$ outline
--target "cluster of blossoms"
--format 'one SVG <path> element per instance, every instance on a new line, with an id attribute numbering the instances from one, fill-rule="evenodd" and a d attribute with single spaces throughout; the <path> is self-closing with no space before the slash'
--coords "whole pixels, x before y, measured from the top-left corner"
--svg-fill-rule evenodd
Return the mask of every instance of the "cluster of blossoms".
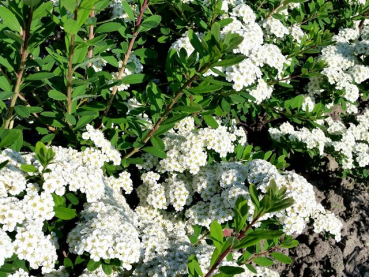
<path id="1" fill-rule="evenodd" d="M 334 120 L 330 117 L 326 118 L 323 123 L 326 125 L 327 130 L 325 134 L 320 128 L 315 128 L 311 131 L 305 127 L 296 130 L 290 123 L 286 122 L 280 125 L 279 128 L 270 128 L 269 132 L 272 138 L 277 141 L 281 141 L 281 137 L 285 137 L 292 142 L 297 142 L 304 143 L 308 149 L 319 149 L 320 155 L 330 154 L 339 159 L 342 155 L 342 169 L 352 169 L 356 167 L 365 167 L 369 165 L 369 109 L 367 109 L 360 115 L 356 116 L 357 124 L 350 123 L 348 128 L 342 121 Z"/>
<path id="2" fill-rule="evenodd" d="M 273 91 L 273 87 L 267 83 L 262 72 L 263 67 L 268 66 L 277 70 L 277 74 L 274 79 L 282 78 L 285 67 L 289 64 L 289 60 L 284 56 L 278 46 L 267 42 L 264 37 L 269 40 L 269 37 L 283 39 L 284 36 L 291 34 L 295 41 L 299 44 L 304 34 L 300 27 L 296 26 L 289 28 L 285 27 L 282 22 L 271 17 L 261 22 L 256 22 L 256 15 L 252 9 L 241 1 L 223 1 L 223 10 L 228 13 L 222 17 L 227 18 L 231 18 L 232 22 L 224 27 L 221 32 L 223 36 L 228 33 L 236 33 L 245 38 L 239 46 L 234 51 L 234 53 L 240 53 L 246 56 L 246 59 L 236 65 L 216 69 L 226 73 L 226 80 L 233 84 L 233 88 L 237 91 L 245 89 L 251 95 L 255 98 L 255 103 L 258 104 L 271 97 Z M 178 39 L 171 47 L 179 52 L 181 48 L 185 49 L 189 56 L 194 50 L 186 33 L 182 38 Z M 218 75 L 210 70 L 204 75 Z M 197 34 L 200 38 L 203 34 Z"/>
<path id="3" fill-rule="evenodd" d="M 291 234 L 301 234 L 307 222 L 312 218 L 317 206 L 314 195 L 313 188 L 304 178 L 292 172 L 278 173 L 277 169 L 270 163 L 262 160 L 253 160 L 246 165 L 232 162 L 215 163 L 214 165 L 197 165 L 200 170 L 194 170 L 190 167 L 184 168 L 179 161 L 186 158 L 191 149 L 198 148 L 192 142 L 194 133 L 198 140 L 207 141 L 207 134 L 206 129 L 200 129 L 196 132 L 191 130 L 192 124 L 188 118 L 177 124 L 185 134 L 178 143 L 178 133 L 169 133 L 164 140 L 167 147 L 167 158 L 160 161 L 155 169 L 161 173 L 171 173 L 164 181 L 160 183 L 160 174 L 151 171 L 142 175 L 143 184 L 138 188 L 138 194 L 142 205 L 150 206 L 156 209 L 167 209 L 170 204 L 177 211 L 183 211 L 191 224 L 197 224 L 209 228 L 210 223 L 216 219 L 220 224 L 233 219 L 233 207 L 238 197 L 242 196 L 250 201 L 250 207 L 252 207 L 247 185 L 245 186 L 246 181 L 257 185 L 261 192 L 265 192 L 265 188 L 273 178 L 279 187 L 285 186 L 287 190 L 287 195 L 294 198 L 295 204 L 290 208 L 278 214 L 271 214 L 267 216 L 277 216 L 283 225 L 286 233 Z M 178 168 L 164 167 L 162 163 L 169 159 L 173 160 L 172 164 L 178 164 Z M 340 235 L 336 228 L 340 223 L 336 219 L 336 225 L 332 226 L 331 234 L 335 235 L 339 241 Z M 174 155 L 170 154 L 174 143 L 178 148 Z M 193 203 L 193 196 L 198 194 L 202 199 Z M 211 129 L 215 132 L 225 126 L 219 126 L 218 129 Z M 181 151 L 182 144 L 186 147 L 186 151 Z M 208 149 L 217 149 L 209 146 Z M 206 155 L 205 151 L 200 151 Z M 191 147 L 187 147 L 190 143 Z"/>
<path id="4" fill-rule="evenodd" d="M 204 165 L 197 165 L 199 170 L 191 171 L 191 167 L 183 168 L 179 161 L 186 157 L 191 148 L 181 151 L 181 147 L 186 146 L 193 140 L 193 135 L 202 140 L 201 136 L 206 136 L 204 129 L 194 130 L 193 118 L 189 117 L 176 124 L 175 129 L 164 138 L 168 158 L 160 160 L 148 154 L 145 155 L 145 163 L 138 167 L 147 171 L 141 175 L 143 184 L 136 190 L 140 199 L 140 204 L 135 210 L 139 219 L 139 228 L 142 233 L 142 241 L 145 253 L 138 267 L 134 270 L 134 276 L 174 276 L 186 273 L 186 265 L 188 257 L 195 253 L 203 272 L 208 271 L 213 248 L 205 243 L 191 244 L 188 238 L 190 226 L 195 224 L 209 228 L 211 222 L 215 220 L 222 223 L 232 220 L 235 202 L 241 196 L 248 200 L 251 214 L 253 213 L 253 207 L 246 183 L 255 183 L 260 193 L 265 193 L 267 185 L 274 179 L 278 187 L 286 187 L 288 197 L 292 197 L 295 201 L 294 205 L 283 211 L 265 215 L 261 220 L 273 217 L 277 218 L 283 226 L 284 231 L 288 234 L 301 234 L 310 220 L 314 220 L 314 231 L 319 232 L 330 232 L 339 242 L 342 224 L 332 213 L 325 211 L 323 207 L 315 201 L 315 196 L 312 185 L 307 182 L 304 178 L 292 172 L 279 173 L 275 166 L 264 160 L 253 160 L 245 165 L 237 162 L 226 162 Z M 258 276 L 279 276 L 276 272 L 258 267 Z M 178 165 L 169 168 L 163 167 L 162 162 L 168 159 L 173 159 L 172 164 Z M 175 155 L 169 155 L 174 143 L 178 148 Z M 223 261 L 221 265 L 237 265 L 233 262 Z M 238 276 L 255 276 L 246 269 L 244 275 Z M 174 214 L 167 211 L 170 206 L 178 212 Z M 192 148 L 196 148 L 196 144 L 192 143 Z M 163 175 L 168 177 L 161 181 Z M 243 145 L 247 138 L 243 137 Z M 178 141 L 178 135 L 183 137 Z M 183 222 L 183 216 L 188 219 Z M 220 125 L 217 129 L 225 127 Z M 206 154 L 206 149 L 201 151 Z"/>
<path id="5" fill-rule="evenodd" d="M 360 94 L 358 85 L 366 81 L 369 77 L 369 67 L 363 64 L 364 59 L 369 55 L 369 29 L 368 20 L 365 20 L 362 30 L 359 27 L 359 21 L 355 22 L 355 26 L 352 28 L 347 28 L 340 30 L 338 34 L 333 37 L 334 44 L 323 49 L 320 57 L 327 65 L 321 73 L 325 77 L 315 77 L 311 79 L 306 88 L 309 96 L 313 100 L 324 92 L 323 83 L 327 80 L 330 85 L 333 86 L 334 90 L 339 91 L 343 98 L 347 99 L 346 108 L 347 113 L 354 114 L 359 113 L 355 103 L 359 100 Z"/>
<path id="6" fill-rule="evenodd" d="M 81 255 L 86 252 L 90 253 L 90 258 L 96 261 L 100 261 L 100 259 L 118 259 L 123 262 L 122 267 L 128 270 L 132 269 L 132 264 L 139 261 L 140 253 L 141 249 L 138 230 L 135 226 L 137 225 L 137 220 L 135 215 L 126 202 L 125 198 L 121 195 L 120 191 L 106 184 L 104 196 L 97 202 L 89 203 L 84 204 L 84 209 L 81 213 L 82 219 L 78 222 L 76 226 L 68 235 L 67 242 L 69 246 L 70 252 Z"/>
<path id="7" fill-rule="evenodd" d="M 92 258 L 116 258 L 122 260 L 124 268 L 130 268 L 131 264 L 137 262 L 140 255 L 140 243 L 136 229 L 133 214 L 120 193 L 121 188 L 127 193 L 132 192 L 133 186 L 129 173 L 123 171 L 118 178 L 104 176 L 101 167 L 105 161 L 120 165 L 120 155 L 104 137 L 102 132 L 87 126 L 87 131 L 83 135 L 84 139 L 89 139 L 93 141 L 97 148 L 87 148 L 81 152 L 68 148 L 52 147 L 55 154 L 53 161 L 47 167 L 48 171 L 43 172 L 43 178 L 39 181 L 35 181 L 36 176 L 45 169 L 36 158 L 35 154 L 23 154 L 7 149 L 0 154 L 0 162 L 9 161 L 0 171 L 0 267 L 6 258 L 16 254 L 18 258 L 29 262 L 30 268 L 35 269 L 41 268 L 43 274 L 54 274 L 62 269 L 55 270 L 58 245 L 57 238 L 53 232 L 45 234 L 43 230 L 44 221 L 53 220 L 55 215 L 53 193 L 62 197 L 68 191 L 72 192 L 79 191 L 86 194 L 87 202 L 82 213 L 83 219 L 69 235 L 70 248 L 75 252 L 89 252 Z M 22 164 L 31 164 L 39 170 L 35 173 L 27 173 L 20 169 Z M 102 248 L 108 245 L 112 246 L 103 253 Z M 24 273 L 19 272 L 19 277 Z M 10 233 L 14 235 L 12 240 Z M 114 239 L 115 243 L 111 244 Z"/>
<path id="8" fill-rule="evenodd" d="M 143 203 L 135 209 L 139 219 L 139 224 L 144 252 L 143 256 L 135 270 L 133 272 L 133 276 L 178 276 L 182 274 L 187 274 L 187 263 L 189 255 L 196 254 L 199 264 L 203 272 L 207 272 L 210 268 L 210 264 L 214 248 L 203 241 L 200 241 L 196 244 L 192 244 L 188 238 L 191 233 L 192 227 L 182 219 L 180 214 L 175 214 L 164 211 L 160 211 L 149 205 Z M 245 266 L 245 272 L 241 275 L 236 275 L 247 277 L 256 276 L 265 277 L 265 276 L 276 277 L 280 275 L 276 272 L 262 267 L 256 267 L 258 274 L 251 273 Z M 223 266 L 238 266 L 237 263 L 224 260 L 220 265 Z M 233 254 L 237 256 L 238 252 Z"/>

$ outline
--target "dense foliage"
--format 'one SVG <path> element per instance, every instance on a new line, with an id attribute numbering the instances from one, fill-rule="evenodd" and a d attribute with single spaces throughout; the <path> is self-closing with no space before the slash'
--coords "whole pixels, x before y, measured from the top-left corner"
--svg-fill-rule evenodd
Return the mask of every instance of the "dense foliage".
<path id="1" fill-rule="evenodd" d="M 275 262 L 290 263 L 294 262 L 280 249 L 298 246 L 296 236 L 308 228 L 340 241 L 342 222 L 316 201 L 313 186 L 295 171 L 311 172 L 334 165 L 338 177 L 354 177 L 357 181 L 367 180 L 369 160 L 369 21 L 365 19 L 369 11 L 368 1 L 240 0 L 59 0 L 7 0 L 0 3 L 0 215 L 0 276 L 279 276 L 271 267 Z"/>

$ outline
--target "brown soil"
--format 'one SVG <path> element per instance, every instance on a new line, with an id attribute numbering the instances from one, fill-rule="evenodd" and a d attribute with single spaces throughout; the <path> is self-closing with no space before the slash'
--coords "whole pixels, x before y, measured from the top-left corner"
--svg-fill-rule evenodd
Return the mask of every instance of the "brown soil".
<path id="1" fill-rule="evenodd" d="M 328 276 L 341 277 L 345 276 L 352 277 L 369 277 L 369 185 L 357 184 L 349 180 L 335 180 L 333 179 L 324 181 L 320 179 L 317 181 L 307 179 L 314 185 L 318 201 L 322 203 L 324 207 L 333 212 L 340 218 L 343 224 L 342 239 L 340 242 L 335 242 L 335 240 L 324 235 L 314 234 L 310 228 L 303 234 L 296 238 L 301 243 L 298 247 L 289 250 L 289 256 L 295 261 L 290 265 L 279 265 L 276 269 L 280 272 L 281 276 L 292 277 L 323 277 Z"/>

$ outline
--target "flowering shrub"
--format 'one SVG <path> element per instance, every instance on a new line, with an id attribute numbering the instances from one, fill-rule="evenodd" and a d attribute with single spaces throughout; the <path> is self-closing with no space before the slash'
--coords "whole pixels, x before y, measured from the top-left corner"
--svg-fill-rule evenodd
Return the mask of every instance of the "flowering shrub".
<path id="1" fill-rule="evenodd" d="M 267 268 L 276 262 L 291 263 L 292 259 L 278 250 L 298 246 L 297 236 L 310 227 L 317 233 L 331 236 L 340 242 L 342 224 L 337 217 L 316 201 L 313 186 L 288 163 L 298 151 L 305 160 L 320 163 L 326 156 L 335 159 L 339 164 L 336 176 L 353 176 L 359 180 L 367 178 L 369 161 L 368 58 L 368 1 L 284 0 L 280 1 L 198 0 L 77 0 L 43 1 L 37 0 L 13 0 L 0 3 L 0 154 L 0 276 L 213 276 L 278 276 L 277 272 Z"/>

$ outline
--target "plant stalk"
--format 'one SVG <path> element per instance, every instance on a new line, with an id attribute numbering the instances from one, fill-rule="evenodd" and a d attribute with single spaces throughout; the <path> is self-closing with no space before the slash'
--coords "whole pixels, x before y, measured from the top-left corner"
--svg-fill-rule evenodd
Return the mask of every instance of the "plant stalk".
<path id="1" fill-rule="evenodd" d="M 94 25 L 91 25 L 89 29 L 89 40 L 92 40 L 94 37 Z M 91 45 L 92 46 L 89 46 L 88 53 L 88 57 L 90 60 L 93 56 L 93 48 L 95 48 Z M 92 18 L 95 17 L 95 11 L 93 8 L 90 14 L 91 19 Z M 88 63 L 87 67 L 91 67 L 92 65 L 91 61 L 90 63 Z"/>
<path id="2" fill-rule="evenodd" d="M 68 69 L 67 80 L 67 113 L 70 114 L 72 113 L 72 90 L 73 92 L 72 83 L 74 70 L 73 69 L 73 60 L 75 48 L 75 34 L 71 34 L 71 39 L 69 47 Z M 78 10 L 78 0 L 76 2 L 76 8 L 74 12 L 74 20 L 77 20 Z"/>
<path id="3" fill-rule="evenodd" d="M 5 129 L 12 129 L 13 125 L 13 120 L 12 122 L 14 108 L 16 104 L 16 102 L 20 94 L 20 89 L 23 79 L 25 65 L 28 55 L 28 46 L 30 35 L 30 30 L 32 21 L 33 13 L 33 9 L 31 6 L 29 12 L 27 19 L 26 25 L 26 29 L 22 31 L 23 45 L 22 45 L 20 50 L 21 58 L 19 69 L 16 75 L 17 76 L 16 83 L 14 89 L 14 93 L 15 93 L 11 100 L 7 115 L 5 122 Z"/>
<path id="4" fill-rule="evenodd" d="M 122 79 L 128 60 L 131 54 L 132 49 L 135 41 L 138 35 L 139 28 L 141 24 L 142 19 L 144 12 L 147 7 L 147 4 L 148 0 L 144 0 L 138 19 L 136 21 L 133 34 L 128 46 L 128 48 L 125 54 L 125 58 L 124 58 L 122 66 L 119 72 L 116 80 L 118 80 Z M 118 90 L 118 86 L 116 84 L 113 88 L 107 107 L 104 112 L 104 116 L 108 116 L 107 115 L 111 107 L 116 94 Z M 98 127 L 100 129 L 102 125 L 102 121 Z"/>
<path id="5" fill-rule="evenodd" d="M 205 276 L 206 277 L 210 277 L 214 272 L 220 264 L 232 250 L 233 248 L 231 244 L 218 258 L 217 260 L 207 273 Z M 261 214 L 258 214 L 248 226 L 238 235 L 237 239 L 239 240 L 245 237 L 246 232 L 256 223 L 261 216 Z"/>
<path id="6" fill-rule="evenodd" d="M 190 78 L 179 90 L 175 96 L 171 101 L 164 112 L 160 117 L 154 126 L 148 134 L 142 141 L 145 145 L 147 143 L 157 130 L 170 112 L 171 112 L 176 102 L 181 98 L 184 93 L 183 91 L 188 87 L 199 77 L 196 73 L 195 75 Z M 132 149 L 129 153 L 124 156 L 123 159 L 126 159 L 130 157 L 139 151 L 142 147 L 137 147 Z"/>

